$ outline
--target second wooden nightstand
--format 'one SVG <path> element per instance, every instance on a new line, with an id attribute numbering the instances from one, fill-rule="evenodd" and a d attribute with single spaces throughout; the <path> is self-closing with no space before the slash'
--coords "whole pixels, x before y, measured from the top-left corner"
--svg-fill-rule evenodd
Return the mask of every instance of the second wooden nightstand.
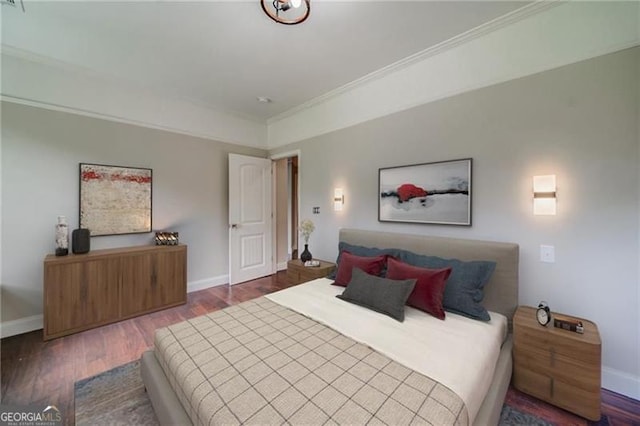
<path id="1" fill-rule="evenodd" d="M 552 323 L 545 327 L 537 323 L 535 312 L 535 308 L 522 306 L 517 309 L 513 319 L 514 335 L 514 367 L 513 384 L 519 390 L 591 420 L 600 420 L 601 414 L 601 341 L 596 325 L 590 321 L 582 320 L 584 327 L 584 334 L 555 328 Z"/>
<path id="2" fill-rule="evenodd" d="M 314 279 L 325 277 L 331 273 L 335 267 L 334 263 L 324 261 L 320 260 L 320 266 L 314 267 L 305 267 L 299 259 L 287 261 L 287 281 L 292 284 L 297 284 L 313 280 Z"/>

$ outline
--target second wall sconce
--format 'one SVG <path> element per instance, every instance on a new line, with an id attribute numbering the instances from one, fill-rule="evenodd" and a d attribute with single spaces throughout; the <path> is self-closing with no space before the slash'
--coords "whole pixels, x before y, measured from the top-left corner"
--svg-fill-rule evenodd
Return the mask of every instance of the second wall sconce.
<path id="1" fill-rule="evenodd" d="M 341 211 L 343 210 L 344 200 L 344 194 L 342 188 L 335 188 L 334 191 L 334 211 Z"/>
<path id="2" fill-rule="evenodd" d="M 534 196 L 533 203 L 533 211 L 534 215 L 556 215 L 556 175 L 545 175 L 541 176 L 533 176 L 533 192 Z"/>

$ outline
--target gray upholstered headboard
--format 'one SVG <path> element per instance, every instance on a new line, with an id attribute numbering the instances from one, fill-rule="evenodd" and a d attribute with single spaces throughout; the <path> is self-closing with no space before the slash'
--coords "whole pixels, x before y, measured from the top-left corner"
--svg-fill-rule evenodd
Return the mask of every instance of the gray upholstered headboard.
<path id="1" fill-rule="evenodd" d="M 395 248 L 407 250 L 420 254 L 459 259 L 464 261 L 479 260 L 496 261 L 496 268 L 490 280 L 485 287 L 483 304 L 486 309 L 503 314 L 509 318 L 510 326 L 512 318 L 518 303 L 518 283 L 519 245 L 512 243 L 495 242 L 415 235 L 351 229 L 340 229 L 339 240 L 354 245 L 381 248 Z"/>

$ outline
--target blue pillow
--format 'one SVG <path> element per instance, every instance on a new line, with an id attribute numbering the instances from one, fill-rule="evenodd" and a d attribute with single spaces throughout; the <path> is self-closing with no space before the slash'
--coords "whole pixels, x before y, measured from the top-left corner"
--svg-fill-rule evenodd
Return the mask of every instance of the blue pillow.
<path id="1" fill-rule="evenodd" d="M 415 266 L 433 269 L 452 267 L 452 271 L 445 287 L 443 306 L 446 311 L 456 313 L 467 317 L 484 321 L 489 321 L 490 317 L 487 311 L 481 303 L 484 296 L 483 289 L 495 270 L 496 263 L 492 261 L 463 261 L 456 259 L 446 259 L 434 256 L 426 256 L 403 250 L 400 254 L 400 260 L 404 262 Z"/>
<path id="2" fill-rule="evenodd" d="M 327 278 L 335 280 L 336 274 L 338 269 L 337 266 L 340 262 L 342 251 L 347 251 L 354 255 L 364 257 L 375 257 L 381 255 L 389 255 L 399 259 L 401 250 L 397 249 L 386 249 L 372 248 L 363 246 L 353 245 L 343 242 L 339 242 L 339 253 L 336 262 L 336 267 Z M 386 264 L 381 272 L 380 276 L 384 276 L 386 269 Z"/>

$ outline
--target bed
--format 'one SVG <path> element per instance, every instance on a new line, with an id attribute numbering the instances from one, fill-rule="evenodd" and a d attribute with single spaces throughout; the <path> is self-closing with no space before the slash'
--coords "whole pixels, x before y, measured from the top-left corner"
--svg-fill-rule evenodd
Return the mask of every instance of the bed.
<path id="1" fill-rule="evenodd" d="M 144 353 L 141 362 L 141 373 L 150 399 L 161 424 L 275 424 L 287 421 L 292 424 L 386 424 L 415 423 L 497 425 L 512 371 L 511 321 L 518 301 L 518 248 L 517 244 L 410 235 L 342 228 L 339 237 L 341 244 L 373 248 L 393 248 L 413 253 L 463 261 L 495 261 L 495 269 L 485 287 L 482 304 L 489 312 L 491 320 L 487 322 L 472 320 L 448 311 L 444 322 L 407 306 L 403 323 L 337 298 L 344 288 L 330 285 L 332 280 L 319 279 L 155 331 L 155 349 Z M 446 328 L 457 324 L 479 340 L 472 344 L 466 336 L 456 343 L 454 338 L 460 331 Z M 454 354 L 438 358 L 430 352 L 435 340 Z M 470 358 L 481 358 L 479 366 L 469 363 Z"/>

